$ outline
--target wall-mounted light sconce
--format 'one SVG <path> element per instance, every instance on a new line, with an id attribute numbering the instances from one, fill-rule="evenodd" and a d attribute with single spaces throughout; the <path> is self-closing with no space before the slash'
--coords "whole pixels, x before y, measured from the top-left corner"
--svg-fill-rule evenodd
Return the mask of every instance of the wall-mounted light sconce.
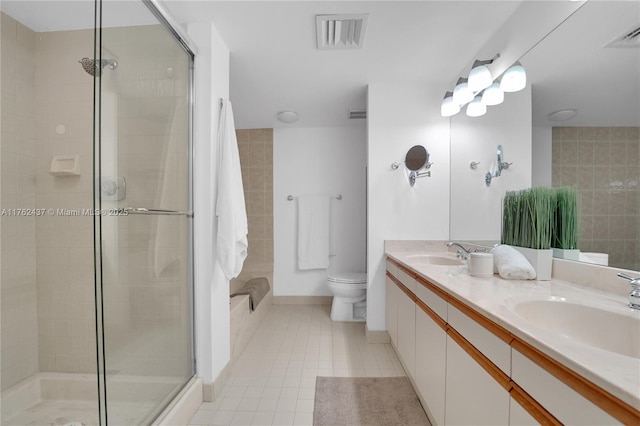
<path id="1" fill-rule="evenodd" d="M 486 114 L 487 109 L 486 105 L 482 103 L 482 99 L 480 95 L 477 95 L 467 106 L 466 115 L 470 117 L 477 117 Z"/>
<path id="2" fill-rule="evenodd" d="M 526 73 L 523 66 L 518 61 L 506 70 L 502 77 L 500 85 L 501 89 L 505 92 L 516 92 L 522 90 L 526 85 Z"/>
<path id="3" fill-rule="evenodd" d="M 493 106 L 501 104 L 504 100 L 504 91 L 500 87 L 500 82 L 495 82 L 484 90 L 482 94 L 482 103 L 487 106 Z"/>
<path id="4" fill-rule="evenodd" d="M 520 62 L 516 62 L 503 73 L 497 80 L 493 80 L 488 66 L 501 56 L 498 52 L 491 60 L 475 60 L 467 79 L 460 76 L 452 93 L 447 91 L 441 103 L 441 116 L 450 117 L 459 113 L 462 107 L 467 104 L 466 115 L 472 117 L 483 116 L 486 112 L 486 107 L 501 104 L 504 100 L 504 92 L 516 92 L 526 87 L 526 72 Z"/>
<path id="5" fill-rule="evenodd" d="M 444 117 L 449 117 L 455 115 L 460 112 L 460 107 L 453 99 L 453 92 L 446 92 L 446 93 L 441 104 L 441 115 Z"/>
<path id="6" fill-rule="evenodd" d="M 405 169 L 410 186 L 414 186 L 417 178 L 426 177 L 430 177 L 431 173 L 430 168 L 433 163 L 429 161 L 430 155 L 426 148 L 420 145 L 415 145 L 407 152 L 404 163 L 405 165 Z M 400 162 L 394 162 L 391 166 L 392 170 L 396 170 L 400 167 Z"/>
<path id="7" fill-rule="evenodd" d="M 508 163 L 504 161 L 504 154 L 503 150 L 502 145 L 498 145 L 497 150 L 497 170 L 493 173 L 487 172 L 485 176 L 485 183 L 488 188 L 491 184 L 493 179 L 494 178 L 501 176 L 501 172 L 508 169 L 514 163 Z"/>
<path id="8" fill-rule="evenodd" d="M 479 92 L 488 87 L 493 83 L 493 79 L 490 71 L 487 65 L 493 63 L 494 59 L 488 60 L 475 60 L 474 62 L 468 78 L 468 85 L 471 90 L 476 93 Z M 500 56 L 498 54 L 496 57 Z"/>
<path id="9" fill-rule="evenodd" d="M 453 100 L 457 105 L 461 106 L 466 104 L 473 100 L 474 96 L 473 91 L 469 88 L 468 79 L 466 78 L 459 78 L 454 89 L 453 94 Z"/>

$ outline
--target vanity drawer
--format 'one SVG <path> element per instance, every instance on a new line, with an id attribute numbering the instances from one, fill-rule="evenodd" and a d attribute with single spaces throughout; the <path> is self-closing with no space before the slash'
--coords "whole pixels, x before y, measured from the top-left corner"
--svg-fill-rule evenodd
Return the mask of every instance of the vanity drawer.
<path id="1" fill-rule="evenodd" d="M 397 275 L 395 275 L 402 284 L 410 291 L 415 294 L 416 288 L 416 282 L 415 278 L 406 273 L 405 271 L 400 268 L 397 268 Z"/>
<path id="2" fill-rule="evenodd" d="M 512 349 L 512 379 L 532 397 L 561 422 L 565 424 L 616 425 L 621 423 L 558 379 L 525 356 L 517 350 Z"/>
<path id="3" fill-rule="evenodd" d="M 449 303 L 447 323 L 452 327 L 508 376 L 510 375 L 511 357 L 511 349 L 510 345 Z"/>
<path id="4" fill-rule="evenodd" d="M 415 295 L 438 315 L 439 317 L 445 321 L 447 321 L 447 302 L 443 299 L 427 288 L 422 285 L 417 285 L 416 288 Z"/>
<path id="5" fill-rule="evenodd" d="M 397 278 L 398 276 L 398 268 L 394 262 L 393 264 L 393 261 L 387 258 L 386 263 L 386 270 L 392 275 Z"/>

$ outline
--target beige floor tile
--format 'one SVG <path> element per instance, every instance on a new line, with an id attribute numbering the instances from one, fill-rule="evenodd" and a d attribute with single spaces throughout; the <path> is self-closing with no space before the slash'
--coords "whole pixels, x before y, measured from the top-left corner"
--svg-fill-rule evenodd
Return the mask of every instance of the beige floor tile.
<path id="1" fill-rule="evenodd" d="M 260 328 L 234 364 L 227 384 L 216 401 L 203 403 L 190 424 L 237 425 L 312 425 L 316 376 L 338 376 L 353 377 L 378 376 L 382 377 L 404 375 L 404 371 L 391 345 L 387 344 L 370 344 L 366 342 L 364 323 L 335 323 L 329 319 L 329 306 L 273 305 Z"/>

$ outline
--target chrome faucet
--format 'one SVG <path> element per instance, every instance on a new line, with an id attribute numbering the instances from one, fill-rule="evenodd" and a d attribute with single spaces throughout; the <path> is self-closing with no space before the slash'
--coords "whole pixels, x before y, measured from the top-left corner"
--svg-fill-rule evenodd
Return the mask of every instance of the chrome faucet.
<path id="1" fill-rule="evenodd" d="M 448 247 L 456 246 L 460 248 L 461 249 L 456 252 L 456 256 L 461 259 L 466 261 L 468 257 L 471 252 L 470 250 L 455 242 L 450 241 L 445 245 Z"/>
<path id="2" fill-rule="evenodd" d="M 629 307 L 633 309 L 640 310 L 640 277 L 634 278 L 622 273 L 618 273 L 618 277 L 625 279 L 627 279 L 632 287 L 632 291 L 628 294 L 629 300 Z"/>

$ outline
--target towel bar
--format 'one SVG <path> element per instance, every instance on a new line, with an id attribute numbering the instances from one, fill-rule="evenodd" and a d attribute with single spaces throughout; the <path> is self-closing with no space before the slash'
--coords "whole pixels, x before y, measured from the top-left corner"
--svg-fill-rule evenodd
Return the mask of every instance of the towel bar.
<path id="1" fill-rule="evenodd" d="M 288 202 L 289 201 L 295 200 L 293 199 L 296 198 L 296 196 L 288 195 L 287 198 Z M 338 194 L 340 195 L 334 196 L 330 196 L 330 198 L 337 198 L 335 199 L 340 200 L 342 199 L 342 195 Z"/>

